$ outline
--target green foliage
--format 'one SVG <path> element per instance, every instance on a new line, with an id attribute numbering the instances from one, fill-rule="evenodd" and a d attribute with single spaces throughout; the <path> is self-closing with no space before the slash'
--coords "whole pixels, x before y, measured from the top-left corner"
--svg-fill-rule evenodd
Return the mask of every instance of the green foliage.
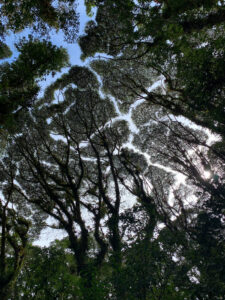
<path id="1" fill-rule="evenodd" d="M 3 154 L 0 163 L 0 190 L 1 194 L 0 203 L 0 226 L 1 230 L 0 235 L 0 299 L 7 299 L 10 292 L 13 288 L 23 265 L 24 260 L 28 243 L 37 238 L 43 226 L 46 216 L 35 207 L 25 201 L 26 197 L 25 195 L 18 185 L 16 180 L 18 168 L 17 167 L 18 157 L 13 155 L 11 151 Z"/>
<path id="2" fill-rule="evenodd" d="M 12 54 L 12 53 L 8 46 L 5 44 L 1 42 L 0 45 L 0 59 L 2 59 L 10 57 Z"/>
<path id="3" fill-rule="evenodd" d="M 12 127 L 14 122 L 16 119 L 20 110 L 25 108 L 29 108 L 34 102 L 37 96 L 39 89 L 38 82 L 45 76 L 52 72 L 60 71 L 64 67 L 68 66 L 68 55 L 65 49 L 59 48 L 47 41 L 41 41 L 30 38 L 28 41 L 24 39 L 17 44 L 17 48 L 20 53 L 19 57 L 11 63 L 5 63 L 0 66 L 1 71 L 0 82 L 0 103 L 1 107 L 0 118 L 0 124 L 8 128 Z"/>
<path id="4" fill-rule="evenodd" d="M 199 125 L 206 127 L 216 133 L 224 135 L 224 80 L 222 71 L 224 58 L 223 40 L 224 28 L 224 4 L 220 5 L 218 1 L 122 1 L 114 2 L 110 0 L 106 1 L 94 1 L 97 8 L 96 21 L 87 23 L 85 35 L 80 38 L 79 42 L 83 52 L 82 58 L 93 56 L 97 53 L 106 53 L 117 59 L 113 66 L 116 74 L 122 73 L 130 79 L 123 80 L 114 90 L 114 94 L 119 93 L 123 85 L 133 93 L 136 84 L 136 91 L 146 89 L 145 83 L 138 79 L 143 75 L 143 70 L 131 77 L 130 61 L 145 65 L 150 72 L 154 71 L 165 77 L 168 83 L 167 98 L 160 95 L 149 95 L 148 99 L 149 103 L 159 104 L 170 110 L 176 115 L 182 115 Z M 113 74 L 112 62 L 104 62 L 105 69 Z M 114 77 L 111 85 L 118 80 Z M 127 102 L 127 98 L 123 97 L 123 102 Z"/>
<path id="5" fill-rule="evenodd" d="M 12 1 L 0 0 L 1 10 L 1 19 L 0 36 L 3 36 L 10 32 L 16 33 L 25 29 L 26 28 L 32 28 L 36 32 L 41 35 L 47 35 L 49 30 L 53 28 L 57 30 L 62 29 L 65 34 L 65 38 L 69 41 L 74 41 L 77 35 L 79 22 L 77 13 L 75 9 L 76 7 L 74 0 L 59 0 L 54 2 L 54 5 L 51 0 L 26 0 Z"/>
<path id="6" fill-rule="evenodd" d="M 97 9 L 96 21 L 88 22 L 85 35 L 79 39 L 84 58 L 99 52 L 111 55 L 111 60 L 99 59 L 92 61 L 91 66 L 101 77 L 101 83 L 93 71 L 86 67 L 74 66 L 65 74 L 48 87 L 44 96 L 28 114 L 20 114 L 36 100 L 41 78 L 68 65 L 68 57 L 64 49 L 53 46 L 50 42 L 33 39 L 23 40 L 16 46 L 21 55 L 13 63 L 1 65 L 0 87 L 1 125 L 12 124 L 16 119 L 21 132 L 5 142 L 6 151 L 0 165 L 3 170 L 0 177 L 4 199 L 0 199 L 1 253 L 1 283 L 4 287 L 4 299 L 65 299 L 92 300 L 115 299 L 172 300 L 223 299 L 225 292 L 224 278 L 225 270 L 224 213 L 225 209 L 224 132 L 224 2 L 209 1 L 173 1 L 91 0 L 85 2 L 89 15 L 93 7 Z M 31 10 L 26 13 L 22 22 L 17 13 L 10 15 L 16 4 L 6 1 L 3 6 L 9 27 L 15 31 L 34 24 L 30 15 L 36 11 L 39 18 L 51 26 L 59 28 L 57 8 L 48 1 L 34 3 L 19 1 L 18 10 L 30 5 Z M 54 219 L 53 227 L 64 230 L 69 237 L 61 241 L 56 241 L 48 247 L 41 248 L 30 245 L 27 251 L 28 255 L 22 268 L 28 242 L 39 234 L 46 214 Z M 195 125 L 203 126 L 222 136 L 214 145 L 210 144 L 207 131 Z M 2 44 L 2 57 L 9 55 Z M 185 117 L 195 122 L 184 121 L 176 115 Z M 157 80 L 154 90 L 148 87 Z M 11 289 L 11 295 L 5 293 Z"/>
<path id="7" fill-rule="evenodd" d="M 93 13 L 92 10 L 95 6 L 95 1 L 91 0 L 85 0 L 86 11 L 87 15 L 91 17 L 92 15 L 93 17 Z"/>
<path id="8" fill-rule="evenodd" d="M 107 288 L 104 284 L 105 283 L 101 277 L 107 275 L 105 274 L 101 275 L 99 270 L 92 269 L 91 276 L 88 281 L 76 275 L 76 270 L 77 268 L 74 259 L 74 255 L 70 248 L 68 239 L 54 241 L 49 247 L 30 246 L 27 251 L 27 255 L 24 264 L 23 268 L 17 281 L 11 296 L 14 299 L 44 299 L 49 300 L 58 299 L 97 300 L 101 300 L 105 299 Z"/>
<path id="9" fill-rule="evenodd" d="M 68 247 L 68 240 L 56 241 L 48 248 L 40 248 L 36 246 L 30 246 L 27 255 L 22 272 L 20 274 L 13 292 L 14 299 L 54 299 L 80 299 L 81 292 L 79 286 L 80 279 L 75 274 L 76 266 L 74 262 L 73 255 Z"/>
<path id="10" fill-rule="evenodd" d="M 16 46 L 20 54 L 13 66 L 16 69 L 22 69 L 23 66 L 26 72 L 26 68 L 30 68 L 27 72 L 29 72 L 31 77 L 39 78 L 50 73 L 50 72 L 57 71 L 61 70 L 61 68 L 68 66 L 68 62 L 69 58 L 66 49 L 61 47 L 59 48 L 50 42 L 45 40 L 41 41 L 33 39 L 30 37 L 28 41 L 25 39 L 21 40 Z M 28 78 L 28 73 L 24 75 Z"/>
<path id="11" fill-rule="evenodd" d="M 16 47 L 20 54 L 18 59 L 10 64 L 4 62 L 0 67 L 1 74 L 0 77 L 0 104 L 1 108 L 0 115 L 0 125 L 11 130 L 16 127 L 15 123 L 18 114 L 20 110 L 31 106 L 36 99 L 39 89 L 37 83 L 44 75 L 53 74 L 68 65 L 68 56 L 66 50 L 55 46 L 45 40 L 34 39 L 31 34 L 28 41 L 23 40 L 18 43 Z M 32 0 L 26 1 L 22 0 L 18 1 L 7 1 L 0 1 L 1 10 L 0 23 L 0 35 L 3 40 L 8 33 L 17 33 L 27 28 L 32 28 L 33 32 L 38 33 L 39 37 L 49 36 L 49 32 L 52 28 L 63 31 L 68 42 L 74 42 L 77 36 L 79 21 L 74 0 L 60 0 L 52 2 L 51 0 L 37 1 Z M 1 41 L 0 46 L 0 59 L 7 58 L 12 54 L 8 46 Z"/>

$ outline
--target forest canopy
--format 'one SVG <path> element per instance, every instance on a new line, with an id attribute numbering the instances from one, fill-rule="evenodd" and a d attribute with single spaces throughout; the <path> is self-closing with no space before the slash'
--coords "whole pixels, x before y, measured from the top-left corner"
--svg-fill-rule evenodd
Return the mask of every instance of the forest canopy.
<path id="1" fill-rule="evenodd" d="M 120 300 L 202 300 L 223 299 L 225 292 L 225 242 L 224 238 L 225 214 L 225 129 L 224 40 L 225 2 L 212 0 L 203 1 L 85 0 L 87 14 L 93 18 L 86 24 L 84 33 L 78 39 L 82 54 L 83 64 L 71 66 L 45 89 L 43 96 L 39 94 L 42 79 L 49 74 L 54 74 L 70 64 L 66 49 L 54 45 L 46 34 L 49 28 L 62 29 L 68 42 L 73 42 L 77 35 L 79 22 L 74 1 L 0 1 L 2 12 L 2 40 L 0 46 L 0 58 L 7 58 L 11 54 L 3 39 L 8 30 L 16 33 L 25 28 L 33 27 L 34 33 L 16 45 L 19 55 L 14 61 L 0 64 L 0 118 L 1 132 L 0 187 L 0 300 L 35 299 Z M 41 247 L 34 244 L 45 228 L 64 232 L 64 238 Z M 40 36 L 35 35 L 35 31 L 39 31 Z"/>

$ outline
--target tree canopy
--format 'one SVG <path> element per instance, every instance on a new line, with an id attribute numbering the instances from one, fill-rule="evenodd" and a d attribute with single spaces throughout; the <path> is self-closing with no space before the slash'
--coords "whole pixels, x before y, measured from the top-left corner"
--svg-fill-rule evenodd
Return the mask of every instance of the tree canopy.
<path id="1" fill-rule="evenodd" d="M 1 69 L 0 96 L 1 109 L 0 114 L 0 125 L 4 127 L 13 127 L 12 123 L 16 120 L 14 113 L 19 111 L 22 108 L 28 108 L 33 103 L 37 96 L 39 88 L 36 82 L 51 72 L 59 71 L 64 67 L 68 66 L 69 59 L 66 50 L 51 44 L 50 40 L 43 40 L 44 37 L 49 39 L 49 33 L 53 28 L 57 31 L 62 30 L 64 34 L 64 38 L 69 42 L 75 42 L 79 28 L 79 16 L 76 10 L 76 3 L 74 0 L 64 1 L 36 1 L 20 1 L 0 1 L 1 10 L 0 41 L 0 59 L 4 59 L 9 57 L 13 54 L 4 41 L 7 34 L 16 34 L 26 29 L 33 29 L 28 40 L 23 39 L 15 46 L 19 53 L 19 57 L 11 63 L 2 63 L 0 66 Z"/>
<path id="2" fill-rule="evenodd" d="M 20 53 L 19 57 L 11 63 L 2 63 L 0 66 L 1 73 L 0 78 L 0 101 L 1 105 L 0 118 L 0 124 L 6 127 L 12 125 L 20 110 L 28 108 L 32 106 L 36 99 L 40 88 L 39 89 L 38 81 L 40 81 L 42 77 L 52 72 L 60 71 L 64 67 L 68 66 L 68 56 L 66 50 L 62 48 L 59 48 L 47 41 L 41 41 L 30 38 L 28 41 L 24 39 L 17 45 L 17 49 Z"/>
<path id="3" fill-rule="evenodd" d="M 18 43 L 17 48 L 20 53 L 16 61 L 1 64 L 0 91 L 0 123 L 10 131 L 4 141 L 0 166 L 0 298 L 5 300 L 30 299 L 61 299 L 94 300 L 108 299 L 151 300 L 202 300 L 223 299 L 225 292 L 224 278 L 225 264 L 224 216 L 225 212 L 224 91 L 224 1 L 142 1 L 85 0 L 87 14 L 96 9 L 96 18 L 87 23 L 84 35 L 79 38 L 83 59 L 91 58 L 85 66 L 72 66 L 60 77 L 47 87 L 43 96 L 38 96 L 40 81 L 44 76 L 58 71 L 68 65 L 68 56 L 65 49 L 56 47 L 50 41 L 31 37 Z M 30 25 L 46 22 L 47 26 L 61 28 L 60 6 L 74 1 L 43 2 L 21 1 L 17 4 L 2 3 L 7 21 L 4 29 L 17 31 Z M 34 242 L 46 227 L 64 231 L 66 237 L 43 247 L 35 246 Z M 11 54 L 3 42 L 0 46 L 0 55 L 6 57 Z M 29 4 L 32 9 L 20 19 L 17 13 L 25 8 Z M 38 12 L 37 19 L 32 19 L 33 14 Z"/>
<path id="4" fill-rule="evenodd" d="M 108 1 L 87 1 L 87 3 L 98 6 L 96 21 L 90 21 L 86 26 L 86 34 L 80 38 L 80 45 L 83 51 L 83 58 L 100 52 L 108 54 L 121 61 L 120 69 L 124 70 L 124 62 L 129 61 L 141 61 L 147 68 L 164 76 L 167 86 L 166 95 L 147 95 L 148 101 L 165 107 L 177 115 L 182 115 L 200 125 L 208 128 L 218 134 L 224 135 L 224 104 L 223 100 L 224 80 L 222 71 L 224 59 L 224 52 L 223 48 L 224 42 L 224 3 L 219 1 L 119 1 Z M 137 75 L 133 80 L 142 93 L 146 88 Z"/>
<path id="5" fill-rule="evenodd" d="M 32 28 L 32 30 L 40 35 L 44 35 L 48 34 L 48 31 L 52 29 L 59 30 L 59 29 L 63 31 L 67 40 L 72 42 L 76 38 L 78 31 L 79 18 L 78 14 L 76 10 L 76 0 L 59 0 L 55 1 L 49 0 L 20 0 L 16 1 L 0 0 L 1 10 L 1 18 L 0 35 L 3 39 L 7 33 L 11 32 L 16 33 L 21 31 L 27 28 Z"/>

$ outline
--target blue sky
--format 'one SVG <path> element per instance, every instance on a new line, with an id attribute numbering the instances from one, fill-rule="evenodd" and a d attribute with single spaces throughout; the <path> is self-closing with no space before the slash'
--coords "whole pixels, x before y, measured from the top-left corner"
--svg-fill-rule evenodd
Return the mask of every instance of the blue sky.
<path id="1" fill-rule="evenodd" d="M 81 52 L 79 45 L 77 43 L 71 44 L 68 43 L 64 41 L 64 36 L 61 30 L 57 33 L 53 32 L 54 33 L 50 34 L 50 39 L 52 43 L 58 46 L 61 46 L 67 49 L 70 59 L 71 66 L 72 65 L 83 65 L 87 63 L 80 60 Z M 15 43 L 19 42 L 20 38 L 25 37 L 23 36 L 27 37 L 30 32 L 31 31 L 27 29 L 18 34 L 11 34 L 7 36 L 5 42 L 10 48 L 13 53 L 13 55 L 8 59 L 3 60 L 0 62 L 6 61 L 10 62 L 14 60 L 18 55 L 18 53 L 14 45 Z M 86 15 L 86 9 L 83 0 L 77 0 L 77 10 L 80 16 L 80 24 L 79 35 L 82 35 L 84 31 L 85 25 L 88 21 L 94 18 L 94 16 L 91 18 Z M 41 84 L 42 88 L 42 91 L 40 95 L 43 93 L 43 89 L 49 85 L 50 83 L 54 81 L 61 76 L 62 73 L 66 72 L 69 68 L 64 68 L 61 73 L 57 73 L 55 77 L 53 79 L 51 75 L 50 75 L 45 78 L 45 80 L 43 80 Z"/>
<path id="2" fill-rule="evenodd" d="M 72 65 L 79 64 L 85 64 L 80 59 L 81 52 L 79 47 L 77 43 L 73 44 L 69 44 L 64 41 L 64 38 L 62 32 L 59 33 L 51 36 L 51 42 L 59 46 L 65 47 L 68 51 L 70 57 L 70 61 Z M 86 9 L 84 5 L 84 1 L 82 0 L 78 0 L 77 3 L 78 3 L 78 7 L 77 8 L 80 15 L 80 28 L 79 35 L 83 34 L 86 22 L 87 22 L 92 19 L 86 15 Z"/>

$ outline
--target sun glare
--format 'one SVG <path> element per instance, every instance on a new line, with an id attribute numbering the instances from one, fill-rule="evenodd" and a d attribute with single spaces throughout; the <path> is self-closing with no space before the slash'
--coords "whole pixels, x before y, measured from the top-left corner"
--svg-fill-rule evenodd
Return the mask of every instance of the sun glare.
<path id="1" fill-rule="evenodd" d="M 204 174 L 203 175 L 205 179 L 210 179 L 210 178 L 212 175 L 210 171 L 204 171 Z"/>

